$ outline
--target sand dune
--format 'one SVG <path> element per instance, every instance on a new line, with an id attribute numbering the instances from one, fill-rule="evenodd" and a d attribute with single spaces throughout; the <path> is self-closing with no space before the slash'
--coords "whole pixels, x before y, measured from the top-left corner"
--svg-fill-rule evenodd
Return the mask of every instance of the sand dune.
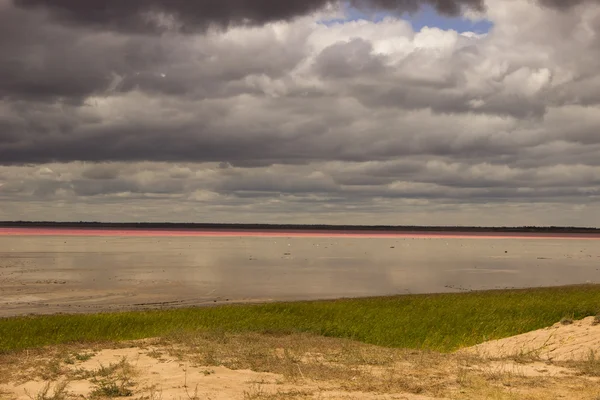
<path id="1" fill-rule="evenodd" d="M 542 329 L 507 338 L 483 343 L 465 350 L 484 357 L 491 358 L 520 357 L 526 356 L 538 358 L 542 360 L 561 361 L 579 361 L 586 360 L 592 356 L 600 356 L 600 324 L 596 323 L 595 317 L 589 317 L 567 324 L 559 322 L 547 328 Z"/>

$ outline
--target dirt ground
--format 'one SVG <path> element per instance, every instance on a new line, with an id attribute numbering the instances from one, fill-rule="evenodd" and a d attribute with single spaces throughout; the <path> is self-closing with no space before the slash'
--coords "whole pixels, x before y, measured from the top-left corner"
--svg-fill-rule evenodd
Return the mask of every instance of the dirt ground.
<path id="1" fill-rule="evenodd" d="M 419 400 L 440 399 L 600 399 L 600 359 L 594 355 L 600 350 L 600 325 L 594 323 L 593 317 L 565 325 L 559 323 L 548 328 L 505 339 L 489 342 L 451 354 L 384 348 L 345 340 L 305 335 L 280 336 L 248 334 L 244 335 L 216 334 L 182 334 L 164 338 L 123 343 L 62 346 L 0 355 L 0 399 L 33 399 L 37 400 L 94 399 L 126 397 L 139 400 L 180 399 L 198 400 L 203 399 L 393 399 Z"/>

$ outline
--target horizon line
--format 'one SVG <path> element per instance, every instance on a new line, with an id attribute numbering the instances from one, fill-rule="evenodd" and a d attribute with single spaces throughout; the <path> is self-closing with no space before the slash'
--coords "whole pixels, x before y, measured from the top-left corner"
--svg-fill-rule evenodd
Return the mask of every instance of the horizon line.
<path id="1" fill-rule="evenodd" d="M 409 228 L 414 229 L 529 229 L 578 230 L 589 230 L 600 231 L 600 227 L 582 226 L 548 225 L 495 226 L 473 225 L 394 225 L 372 224 L 331 224 L 309 223 L 282 223 L 236 222 L 134 222 L 131 221 L 123 222 L 87 221 L 56 221 L 42 220 L 36 221 L 24 220 L 0 221 L 0 226 L 13 225 L 33 225 L 37 224 L 50 225 L 105 225 L 120 226 L 133 225 L 158 226 L 160 225 L 196 227 L 229 227 L 233 226 L 250 228 L 254 227 L 291 228 L 289 227 L 306 228 L 352 228 L 365 229 L 372 228 L 405 229 Z"/>

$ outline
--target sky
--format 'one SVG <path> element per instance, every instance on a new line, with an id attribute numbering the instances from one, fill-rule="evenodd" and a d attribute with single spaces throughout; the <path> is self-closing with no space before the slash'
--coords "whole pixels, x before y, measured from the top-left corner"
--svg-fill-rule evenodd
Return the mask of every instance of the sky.
<path id="1" fill-rule="evenodd" d="M 522 0 L 259 0 L 180 1 L 168 0 L 0 0 L 0 220 L 225 222 L 268 223 L 509 226 L 548 225 L 600 227 L 600 1 Z"/>
<path id="2" fill-rule="evenodd" d="M 488 33 L 493 24 L 482 15 L 477 18 L 470 18 L 464 15 L 449 15 L 439 12 L 431 5 L 425 4 L 415 11 L 401 14 L 386 12 L 387 11 L 371 12 L 367 10 L 358 9 L 350 4 L 343 5 L 342 16 L 330 20 L 326 20 L 325 23 L 354 21 L 363 19 L 371 21 L 378 22 L 388 17 L 398 17 L 409 23 L 414 31 L 419 31 L 425 27 L 433 27 L 445 30 L 453 30 L 459 33 L 470 32 L 481 34 Z"/>

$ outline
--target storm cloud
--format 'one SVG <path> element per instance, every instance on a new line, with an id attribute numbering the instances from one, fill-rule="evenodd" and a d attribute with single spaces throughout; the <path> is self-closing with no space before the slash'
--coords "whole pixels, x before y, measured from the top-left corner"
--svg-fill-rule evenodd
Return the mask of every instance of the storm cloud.
<path id="1" fill-rule="evenodd" d="M 359 19 L 348 17 L 347 4 L 323 1 L 133 1 L 0 0 L 0 219 L 188 220 L 218 222 L 513 224 L 600 225 L 600 8 L 597 1 L 562 2 L 545 0 L 427 1 L 356 1 L 351 4 L 364 12 L 387 11 L 385 18 Z M 400 13 L 413 11 L 426 4 L 443 13 L 490 21 L 490 32 L 461 32 L 431 27 L 416 29 Z"/>
<path id="2" fill-rule="evenodd" d="M 204 30 L 211 26 L 226 27 L 240 25 L 260 25 L 271 22 L 287 20 L 323 9 L 334 4 L 332 0 L 224 0 L 134 0 L 124 1 L 118 0 L 96 1 L 58 0 L 13 0 L 17 6 L 27 8 L 43 7 L 49 10 L 58 18 L 66 22 L 130 31 L 148 31 L 164 30 L 170 27 L 186 31 Z M 418 10 L 419 6 L 426 4 L 434 6 L 439 12 L 457 15 L 465 5 L 482 11 L 483 5 L 481 0 L 350 0 L 351 4 L 364 10 L 381 10 L 401 12 Z"/>
<path id="3" fill-rule="evenodd" d="M 90 1 L 66 0 L 14 0 L 15 5 L 25 8 L 46 8 L 56 17 L 65 22 L 133 32 L 149 32 L 173 29 L 190 32 L 205 30 L 210 27 L 227 27 L 243 25 L 262 25 L 270 22 L 283 21 L 306 15 L 342 3 L 334 0 L 196 0 L 94 0 Z M 448 15 L 458 15 L 466 8 L 482 12 L 485 7 L 484 0 L 348 0 L 348 4 L 367 12 L 384 11 L 397 13 L 414 12 L 426 5 L 434 7 L 438 12 Z M 558 9 L 567 9 L 585 1 L 598 3 L 598 0 L 539 0 L 540 4 Z"/>

